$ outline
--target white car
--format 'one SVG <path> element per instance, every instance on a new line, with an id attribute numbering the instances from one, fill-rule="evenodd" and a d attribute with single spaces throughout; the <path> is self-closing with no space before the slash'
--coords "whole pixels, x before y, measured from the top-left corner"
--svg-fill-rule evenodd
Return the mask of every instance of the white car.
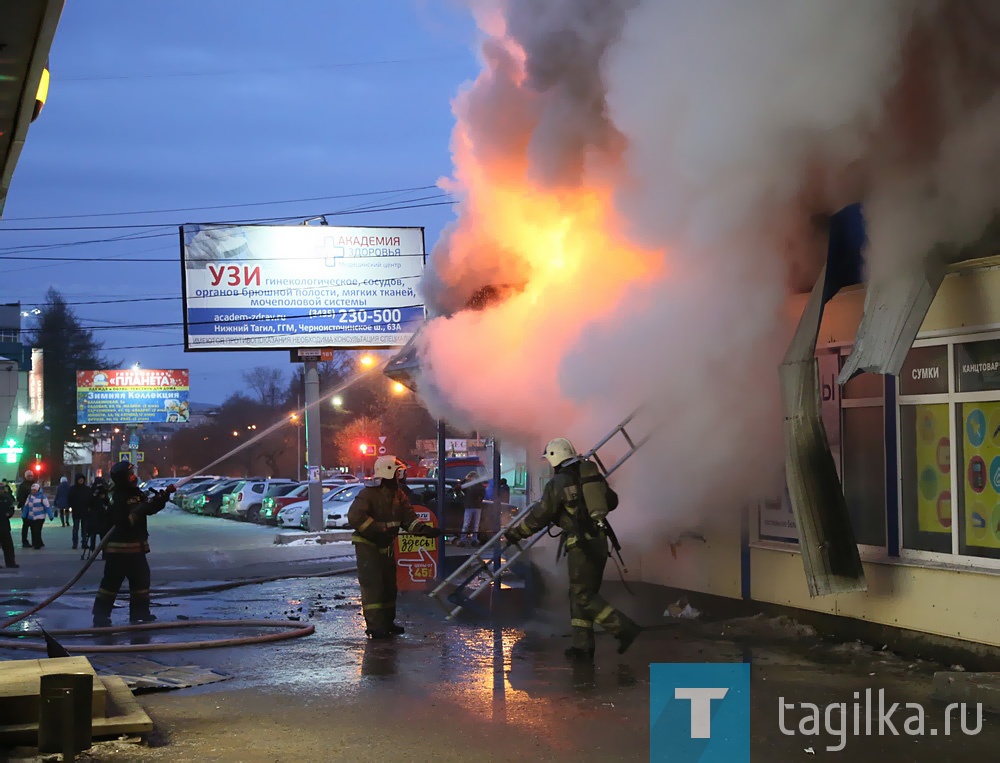
<path id="1" fill-rule="evenodd" d="M 278 495 L 292 490 L 299 485 L 292 480 L 286 479 L 247 480 L 231 492 L 224 500 L 222 508 L 222 513 L 232 518 L 243 519 L 253 522 L 259 521 L 259 514 L 265 497 L 271 495 Z"/>
<path id="2" fill-rule="evenodd" d="M 349 528 L 347 513 L 357 494 L 365 487 L 364 483 L 357 482 L 333 491 L 324 497 L 323 501 L 324 523 L 324 529 L 332 529 Z M 308 513 L 304 513 L 300 520 L 300 527 L 308 530 Z"/>

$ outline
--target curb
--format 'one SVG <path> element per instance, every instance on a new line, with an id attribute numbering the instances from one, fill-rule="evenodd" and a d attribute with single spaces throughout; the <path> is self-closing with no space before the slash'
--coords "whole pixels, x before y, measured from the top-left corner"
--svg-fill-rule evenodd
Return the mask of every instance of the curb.
<path id="1" fill-rule="evenodd" d="M 334 531 L 287 533 L 279 533 L 275 535 L 274 545 L 287 545 L 294 541 L 313 539 L 320 543 L 326 543 L 350 540 L 353 531 L 349 530 L 332 530 Z"/>

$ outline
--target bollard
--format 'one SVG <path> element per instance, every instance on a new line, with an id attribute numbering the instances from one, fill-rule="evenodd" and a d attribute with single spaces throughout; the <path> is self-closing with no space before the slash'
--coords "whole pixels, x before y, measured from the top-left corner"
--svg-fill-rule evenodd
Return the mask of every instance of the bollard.
<path id="1" fill-rule="evenodd" d="M 40 753 L 62 753 L 66 756 L 72 756 L 92 747 L 92 708 L 93 676 L 89 674 L 53 674 L 41 676 L 41 710 L 39 722 L 38 747 Z"/>

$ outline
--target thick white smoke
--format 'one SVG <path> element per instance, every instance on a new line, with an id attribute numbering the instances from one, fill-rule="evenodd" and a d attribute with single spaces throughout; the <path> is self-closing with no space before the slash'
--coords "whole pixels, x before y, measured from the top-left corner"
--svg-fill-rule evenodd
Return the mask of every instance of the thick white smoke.
<path id="1" fill-rule="evenodd" d="M 441 316 L 430 323 L 423 349 L 428 397 L 446 417 L 537 439 L 566 434 L 586 448 L 641 401 L 649 402 L 664 425 L 660 438 L 623 474 L 636 537 L 653 541 L 650 525 L 667 532 L 720 517 L 776 485 L 782 461 L 776 370 L 795 319 L 785 308 L 789 291 L 810 287 L 825 257 L 823 217 L 856 200 L 866 202 L 873 263 L 914 263 L 939 241 L 958 243 L 976 239 L 998 208 L 997 171 L 1000 167 L 1000 53 L 1000 5 L 989 0 L 754 0 L 558 0 L 483 0 L 474 6 L 484 31 L 484 74 L 456 99 L 454 189 L 464 198 L 458 220 L 435 247 L 423 291 Z M 482 286 L 503 287 L 499 303 L 477 312 L 462 309 Z M 579 203 L 592 190 L 602 213 Z M 571 261 L 552 268 L 549 257 Z"/>

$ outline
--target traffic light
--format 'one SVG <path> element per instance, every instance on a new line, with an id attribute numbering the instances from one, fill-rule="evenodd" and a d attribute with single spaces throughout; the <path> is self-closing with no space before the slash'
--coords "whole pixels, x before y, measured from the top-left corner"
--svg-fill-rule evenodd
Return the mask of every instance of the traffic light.
<path id="1" fill-rule="evenodd" d="M 366 456 L 375 454 L 375 446 L 368 444 L 359 444 L 359 450 L 361 454 Z"/>

